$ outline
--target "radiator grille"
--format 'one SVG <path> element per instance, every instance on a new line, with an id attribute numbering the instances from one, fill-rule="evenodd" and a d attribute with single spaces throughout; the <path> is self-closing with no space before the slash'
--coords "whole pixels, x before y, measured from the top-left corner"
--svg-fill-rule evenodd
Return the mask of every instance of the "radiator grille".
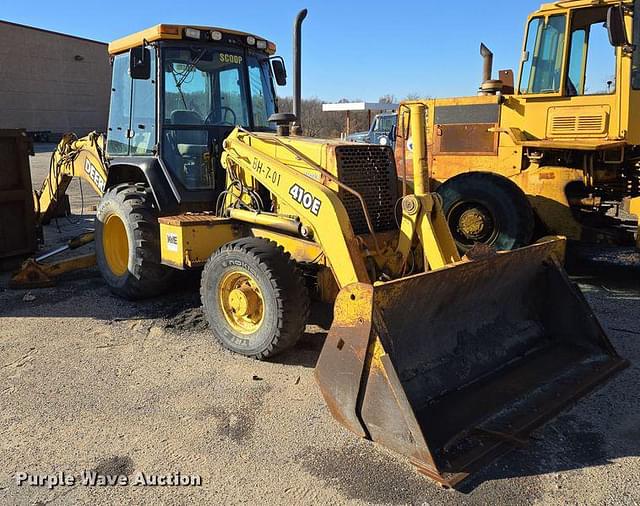
<path id="1" fill-rule="evenodd" d="M 336 148 L 338 175 L 341 181 L 362 195 L 366 203 L 368 212 L 375 232 L 382 232 L 397 229 L 394 213 L 394 208 L 398 198 L 398 185 L 393 151 L 388 147 L 368 145 L 360 146 L 341 146 Z M 339 194 L 350 218 L 355 235 L 365 234 L 369 232 L 362 206 L 358 197 L 340 188 Z"/>

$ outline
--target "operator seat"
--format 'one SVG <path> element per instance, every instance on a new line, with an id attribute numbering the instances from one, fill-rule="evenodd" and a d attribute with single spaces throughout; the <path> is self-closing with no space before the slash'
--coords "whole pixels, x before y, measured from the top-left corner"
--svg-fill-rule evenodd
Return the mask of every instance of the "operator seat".
<path id="1" fill-rule="evenodd" d="M 179 181 L 189 189 L 208 188 L 211 184 L 207 170 L 208 165 L 204 156 L 208 150 L 208 131 L 201 116 L 197 112 L 188 110 L 175 110 L 170 113 L 169 122 L 173 128 L 166 129 L 166 141 L 163 148 L 163 155 L 170 169 L 177 177 Z M 194 129 L 184 129 L 179 127 L 194 127 Z"/>
<path id="2" fill-rule="evenodd" d="M 173 130 L 175 144 L 178 152 L 182 157 L 193 157 L 202 155 L 207 149 L 207 132 L 204 130 Z M 200 114 L 195 111 L 187 110 L 175 110 L 170 114 L 171 124 L 175 126 L 204 126 L 204 122 Z"/>

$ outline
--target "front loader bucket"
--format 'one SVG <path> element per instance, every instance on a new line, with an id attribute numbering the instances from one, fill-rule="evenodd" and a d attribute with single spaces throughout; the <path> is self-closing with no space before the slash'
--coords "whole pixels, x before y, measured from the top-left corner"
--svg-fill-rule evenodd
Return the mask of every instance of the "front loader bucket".
<path id="1" fill-rule="evenodd" d="M 454 486 L 482 465 L 514 447 L 524 445 L 532 432 L 627 364 L 615 350 L 580 292 L 568 279 L 559 261 L 564 253 L 564 241 L 556 240 L 376 286 L 368 284 L 352 284 L 341 291 L 335 305 L 335 318 L 315 370 L 318 383 L 334 417 L 359 436 L 366 437 L 410 458 L 420 471 L 445 486 Z"/>

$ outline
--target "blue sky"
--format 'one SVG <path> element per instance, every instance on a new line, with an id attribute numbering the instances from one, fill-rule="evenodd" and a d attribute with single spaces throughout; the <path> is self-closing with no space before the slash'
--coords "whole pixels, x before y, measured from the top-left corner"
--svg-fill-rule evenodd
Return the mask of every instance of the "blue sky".
<path id="1" fill-rule="evenodd" d="M 372 100 L 389 93 L 401 98 L 412 92 L 422 96 L 474 95 L 480 81 L 482 64 L 478 45 L 484 41 L 496 54 L 494 69 L 516 68 L 521 53 L 522 33 L 527 14 L 539 7 L 541 0 L 494 0 L 488 3 L 475 0 L 442 1 L 430 0 L 380 1 L 342 0 L 272 1 L 240 0 L 235 2 L 210 0 L 156 0 L 102 1 L 32 0 L 4 2 L 0 17 L 5 20 L 104 41 L 109 41 L 158 23 L 176 23 L 210 25 L 239 29 L 261 35 L 277 43 L 279 53 L 285 57 L 289 68 L 291 59 L 291 27 L 296 13 L 305 6 L 310 10 L 303 31 L 303 95 L 333 102 L 342 98 Z M 279 95 L 289 95 L 291 90 L 279 88 Z"/>

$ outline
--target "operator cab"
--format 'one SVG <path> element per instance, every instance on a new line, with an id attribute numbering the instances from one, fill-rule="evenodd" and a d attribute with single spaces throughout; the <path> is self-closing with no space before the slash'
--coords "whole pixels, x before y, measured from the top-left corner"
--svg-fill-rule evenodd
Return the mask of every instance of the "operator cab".
<path id="1" fill-rule="evenodd" d="M 109 47 L 113 63 L 112 91 L 106 149 L 111 169 L 120 165 L 139 167 L 147 178 L 164 176 L 167 202 L 158 204 L 164 214 L 198 209 L 198 203 L 211 202 L 224 188 L 225 177 L 219 161 L 223 141 L 237 125 L 252 131 L 270 131 L 276 129 L 267 119 L 278 110 L 273 80 L 285 85 L 286 75 L 282 59 L 274 56 L 276 45 L 252 35 L 213 28 L 196 28 L 168 25 L 159 25 L 150 29 L 114 42 Z M 155 183 L 151 185 L 154 190 L 159 186 Z"/>

